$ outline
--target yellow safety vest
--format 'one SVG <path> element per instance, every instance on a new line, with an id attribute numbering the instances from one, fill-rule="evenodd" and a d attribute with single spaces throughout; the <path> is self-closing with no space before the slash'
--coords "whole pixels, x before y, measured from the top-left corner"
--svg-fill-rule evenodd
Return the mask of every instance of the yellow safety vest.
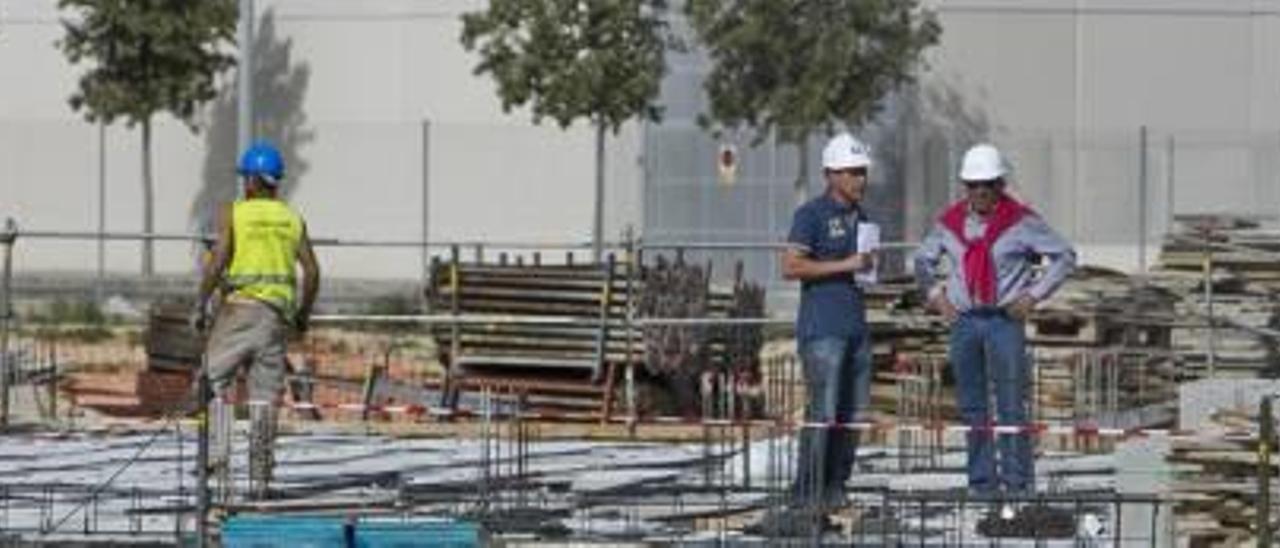
<path id="1" fill-rule="evenodd" d="M 232 222 L 234 237 L 234 252 L 225 278 L 231 289 L 231 295 L 255 299 L 273 306 L 288 319 L 292 318 L 296 305 L 295 262 L 303 231 L 302 219 L 282 201 L 274 199 L 246 199 L 235 203 L 232 212 Z"/>

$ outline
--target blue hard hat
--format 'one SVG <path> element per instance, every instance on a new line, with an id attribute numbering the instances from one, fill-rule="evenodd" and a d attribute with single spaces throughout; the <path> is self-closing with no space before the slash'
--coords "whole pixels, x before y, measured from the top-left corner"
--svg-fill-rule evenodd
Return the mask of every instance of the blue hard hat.
<path id="1" fill-rule="evenodd" d="M 284 161 L 279 151 L 271 143 L 264 141 L 260 141 L 255 143 L 242 154 L 238 164 L 237 171 L 240 175 L 248 177 L 257 176 L 271 184 L 277 183 L 284 178 Z"/>

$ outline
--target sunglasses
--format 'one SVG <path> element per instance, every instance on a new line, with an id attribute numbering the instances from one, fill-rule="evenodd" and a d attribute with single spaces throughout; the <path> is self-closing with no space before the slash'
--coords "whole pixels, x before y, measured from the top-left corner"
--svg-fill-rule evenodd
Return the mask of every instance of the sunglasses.
<path id="1" fill-rule="evenodd" d="M 1004 182 L 998 178 L 993 180 L 981 181 L 966 181 L 963 183 L 966 188 L 970 190 L 975 190 L 983 188 L 990 189 L 998 189 Z"/>
<path id="2" fill-rule="evenodd" d="M 855 176 L 866 176 L 867 172 L 867 168 L 863 167 L 850 167 L 852 168 L 830 169 L 829 171 L 836 174 L 839 174 Z"/>

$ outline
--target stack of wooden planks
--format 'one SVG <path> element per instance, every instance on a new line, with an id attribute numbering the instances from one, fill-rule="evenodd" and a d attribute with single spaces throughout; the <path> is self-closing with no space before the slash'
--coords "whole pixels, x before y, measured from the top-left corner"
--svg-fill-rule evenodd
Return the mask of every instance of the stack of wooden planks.
<path id="1" fill-rule="evenodd" d="M 1183 358 L 1183 373 L 1186 378 L 1219 377 L 1252 378 L 1275 375 L 1276 341 L 1271 331 L 1280 324 L 1277 314 L 1280 296 L 1280 230 L 1264 228 L 1261 222 L 1246 217 L 1222 215 L 1177 216 L 1175 230 L 1167 236 L 1162 248 L 1158 267 L 1150 280 L 1180 296 L 1175 315 L 1187 327 L 1174 331 L 1173 347 Z"/>
<path id="2" fill-rule="evenodd" d="M 1173 441 L 1168 461 L 1174 464 L 1175 479 L 1171 488 L 1174 499 L 1175 526 L 1178 538 L 1188 540 L 1191 546 L 1257 546 L 1260 484 L 1260 459 L 1258 431 L 1258 410 L 1239 409 L 1219 412 L 1212 418 L 1217 428 L 1202 432 L 1206 436 L 1194 438 L 1178 438 Z M 1272 439 L 1270 472 L 1271 478 L 1272 508 L 1268 509 L 1273 532 L 1278 527 L 1274 496 L 1280 493 L 1280 484 L 1276 480 L 1280 459 L 1275 454 L 1275 445 Z"/>

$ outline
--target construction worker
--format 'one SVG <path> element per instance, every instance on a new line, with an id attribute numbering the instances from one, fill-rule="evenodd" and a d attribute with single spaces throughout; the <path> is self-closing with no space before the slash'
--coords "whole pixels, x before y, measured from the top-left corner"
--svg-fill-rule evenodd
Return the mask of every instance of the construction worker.
<path id="1" fill-rule="evenodd" d="M 869 366 L 869 347 L 864 345 L 867 333 L 863 296 L 854 274 L 874 268 L 874 255 L 857 251 L 857 229 L 864 217 L 860 205 L 866 188 L 871 164 L 869 148 L 846 132 L 829 139 L 822 156 L 824 178 L 827 182 L 825 193 L 796 209 L 782 261 L 783 277 L 802 282 L 796 333 L 807 394 L 804 426 L 801 430 L 797 475 L 792 488 L 794 507 L 802 516 L 786 516 L 773 526 L 783 529 L 830 527 L 828 513 L 846 504 L 845 484 L 853 465 L 854 438 L 850 430 L 839 425 L 851 421 L 862 391 L 869 390 L 869 371 L 858 371 Z"/>
<path id="2" fill-rule="evenodd" d="M 1051 228 L 1038 214 L 1005 193 L 1007 166 L 996 147 L 982 143 L 966 151 L 958 177 L 965 188 L 965 197 L 946 208 L 921 244 L 914 258 L 914 272 L 930 306 L 950 323 L 949 360 L 954 373 L 960 416 L 971 427 L 967 436 L 969 489 L 977 496 L 1035 491 L 1031 431 L 999 435 L 999 467 L 996 463 L 989 401 L 994 390 L 998 425 L 1028 427 L 1027 392 L 1030 366 L 1025 341 L 1024 323 L 1037 304 L 1050 296 L 1075 269 L 1076 255 L 1071 245 Z M 935 283 L 938 264 L 944 256 L 950 260 L 950 272 L 945 282 Z M 1041 256 L 1050 260 L 1042 275 L 1037 276 L 1033 270 Z"/>
<path id="3" fill-rule="evenodd" d="M 251 444 L 255 441 L 265 449 L 251 453 L 251 476 L 259 476 L 255 496 L 264 497 L 272 466 L 271 446 L 274 442 L 276 407 L 283 385 L 286 362 L 286 343 L 290 328 L 300 333 L 306 330 L 319 285 L 319 269 L 303 219 L 279 197 L 279 187 L 286 171 L 280 152 L 269 143 L 259 141 L 242 154 L 237 168 L 244 185 L 244 198 L 229 205 L 220 213 L 217 238 L 212 255 L 204 269 L 192 322 L 202 332 L 208 323 L 213 292 L 221 286 L 223 295 L 209 337 L 206 352 L 206 370 L 215 395 L 210 419 L 223 430 L 213 429 L 224 452 L 230 453 L 230 389 L 240 367 L 248 367 L 250 408 L 264 416 L 254 417 Z M 301 299 L 297 297 L 295 263 L 303 269 Z"/>

